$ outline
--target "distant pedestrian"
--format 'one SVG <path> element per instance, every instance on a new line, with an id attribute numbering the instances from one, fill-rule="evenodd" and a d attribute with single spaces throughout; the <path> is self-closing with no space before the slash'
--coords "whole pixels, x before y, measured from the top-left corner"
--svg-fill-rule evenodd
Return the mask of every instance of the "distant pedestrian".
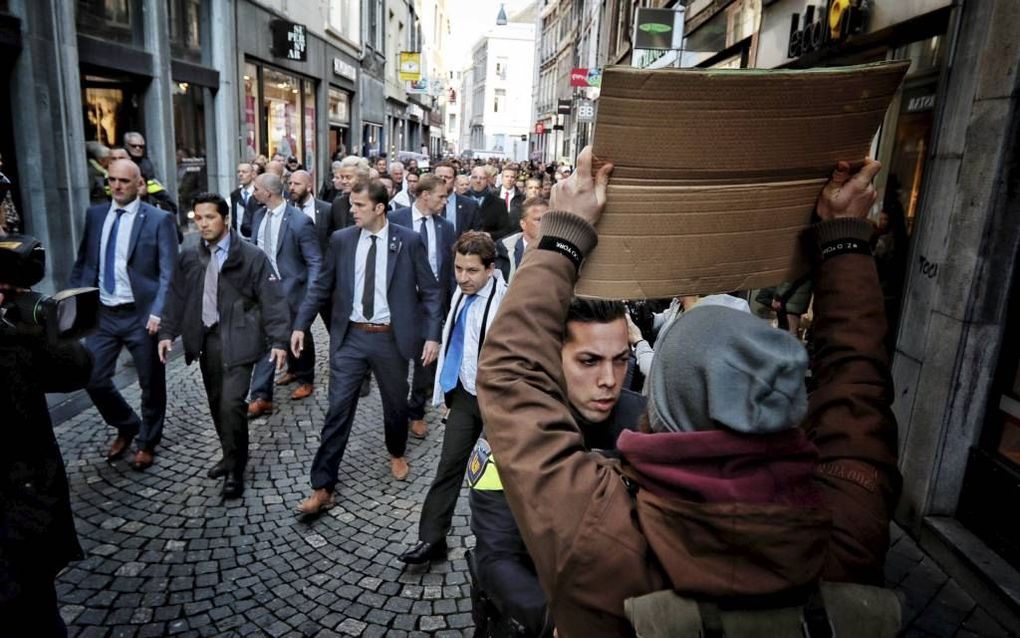
<path id="1" fill-rule="evenodd" d="M 230 193 L 229 203 L 231 228 L 236 231 L 245 239 L 251 239 L 251 222 L 254 214 L 262 206 L 254 196 L 254 182 L 256 175 L 256 168 L 252 163 L 242 162 L 237 165 L 238 188 Z"/>
<path id="2" fill-rule="evenodd" d="M 96 141 L 90 141 L 85 143 L 88 162 L 88 171 L 90 202 L 93 205 L 109 202 L 109 196 L 107 192 L 107 170 L 111 160 L 111 153 L 109 148 Z"/>
<path id="3" fill-rule="evenodd" d="M 471 187 L 466 196 L 474 200 L 478 207 L 478 214 L 480 218 L 480 229 L 489 233 L 496 241 L 507 234 L 509 229 L 507 225 L 508 215 L 506 206 L 489 187 L 489 167 L 479 166 L 471 170 Z"/>

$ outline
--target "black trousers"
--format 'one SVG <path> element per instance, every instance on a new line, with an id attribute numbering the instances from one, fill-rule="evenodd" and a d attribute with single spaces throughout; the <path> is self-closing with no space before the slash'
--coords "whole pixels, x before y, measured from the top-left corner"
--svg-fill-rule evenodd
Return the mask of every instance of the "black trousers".
<path id="1" fill-rule="evenodd" d="M 440 458 L 435 478 L 429 489 L 423 507 L 419 525 L 419 540 L 434 543 L 444 539 L 449 532 L 456 503 L 464 477 L 465 470 L 473 448 L 482 431 L 482 420 L 477 399 L 459 384 L 447 396 L 449 410 Z"/>
<path id="2" fill-rule="evenodd" d="M 13 567 L 7 576 L 17 578 L 17 584 L 20 591 L 11 599 L 0 603 L 0 638 L 31 636 L 41 638 L 66 638 L 67 629 L 60 615 L 53 576 L 44 569 L 40 570 L 37 564 L 23 568 Z"/>
<path id="3" fill-rule="evenodd" d="M 413 360 L 413 370 L 410 396 L 408 400 L 408 419 L 413 420 L 424 420 L 426 405 L 433 395 L 435 377 L 437 370 L 437 362 L 435 361 L 428 366 L 423 366 L 419 356 Z"/>
<path id="4" fill-rule="evenodd" d="M 237 477 L 242 477 L 248 460 L 248 448 L 249 438 L 246 397 L 254 363 L 229 366 L 223 365 L 222 344 L 218 326 L 206 332 L 200 359 L 200 366 L 207 395 L 210 412 L 221 444 L 225 466 L 228 472 Z"/>

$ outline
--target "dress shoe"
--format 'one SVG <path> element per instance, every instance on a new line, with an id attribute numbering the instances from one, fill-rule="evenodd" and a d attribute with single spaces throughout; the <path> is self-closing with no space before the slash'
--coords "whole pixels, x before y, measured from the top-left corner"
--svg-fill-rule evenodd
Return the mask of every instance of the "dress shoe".
<path id="1" fill-rule="evenodd" d="M 279 377 L 274 383 L 279 386 L 289 385 L 297 380 L 297 377 L 294 373 L 288 372 Z"/>
<path id="2" fill-rule="evenodd" d="M 314 391 L 314 385 L 309 383 L 310 384 L 301 384 L 292 392 L 291 397 L 292 400 L 300 400 L 308 397 L 312 395 Z"/>
<path id="3" fill-rule="evenodd" d="M 224 482 L 222 494 L 224 498 L 232 499 L 233 498 L 240 498 L 244 490 L 244 483 L 241 477 L 231 475 L 226 477 Z"/>
<path id="4" fill-rule="evenodd" d="M 332 492 L 323 488 L 314 490 L 311 496 L 299 503 L 296 509 L 298 513 L 311 515 L 323 512 L 331 508 L 336 504 Z"/>
<path id="5" fill-rule="evenodd" d="M 216 463 L 213 467 L 208 470 L 207 474 L 208 478 L 214 479 L 226 476 L 227 470 L 225 460 L 221 460 Z"/>
<path id="6" fill-rule="evenodd" d="M 434 543 L 423 541 L 419 541 L 415 547 L 402 554 L 397 558 L 407 564 L 422 564 L 434 560 L 442 560 L 447 557 L 448 549 L 445 539 Z"/>
<path id="7" fill-rule="evenodd" d="M 135 436 L 134 434 L 124 435 L 126 434 L 119 434 L 110 445 L 107 455 L 107 460 L 112 461 L 122 456 L 124 452 L 128 449 Z"/>
<path id="8" fill-rule="evenodd" d="M 153 464 L 154 458 L 154 453 L 144 449 L 139 449 L 133 459 L 132 466 L 135 470 L 141 471 L 147 469 Z"/>
<path id="9" fill-rule="evenodd" d="M 407 477 L 409 473 L 409 466 L 404 457 L 395 457 L 391 459 L 391 472 L 394 478 L 399 481 L 404 481 Z"/>
<path id="10" fill-rule="evenodd" d="M 371 388 L 371 376 L 365 376 L 362 381 L 359 394 L 360 397 L 366 397 L 370 394 Z"/>
<path id="11" fill-rule="evenodd" d="M 425 439 L 427 432 L 427 425 L 425 421 L 421 419 L 410 421 L 410 434 L 416 438 L 421 439 Z"/>
<path id="12" fill-rule="evenodd" d="M 273 410 L 273 406 L 272 402 L 261 399 L 256 399 L 249 404 L 248 411 L 248 418 L 255 418 L 267 414 L 271 414 Z"/>

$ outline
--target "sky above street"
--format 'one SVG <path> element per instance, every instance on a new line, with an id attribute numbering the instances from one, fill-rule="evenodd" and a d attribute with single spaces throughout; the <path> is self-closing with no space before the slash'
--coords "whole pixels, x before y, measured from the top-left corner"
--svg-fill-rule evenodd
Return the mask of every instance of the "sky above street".
<path id="1" fill-rule="evenodd" d="M 496 20 L 501 4 L 505 5 L 508 17 L 512 17 L 514 13 L 528 6 L 530 0 L 513 0 L 503 3 L 493 0 L 447 0 L 447 10 L 451 20 L 451 45 L 446 54 L 447 63 L 455 68 L 459 65 L 467 66 L 469 53 L 474 44 L 491 28 L 496 26 Z"/>

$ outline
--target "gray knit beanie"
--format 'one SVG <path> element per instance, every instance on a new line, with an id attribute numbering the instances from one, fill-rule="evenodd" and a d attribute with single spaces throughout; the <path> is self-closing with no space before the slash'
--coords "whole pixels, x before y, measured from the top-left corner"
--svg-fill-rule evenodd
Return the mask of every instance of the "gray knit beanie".
<path id="1" fill-rule="evenodd" d="M 770 433 L 797 426 L 806 414 L 807 400 L 804 379 L 808 363 L 807 353 L 802 344 L 788 332 L 774 328 L 758 317 L 724 306 L 699 304 L 665 328 L 657 341 L 648 384 L 650 422 L 654 431 L 685 432 L 725 428 L 744 433 Z"/>

